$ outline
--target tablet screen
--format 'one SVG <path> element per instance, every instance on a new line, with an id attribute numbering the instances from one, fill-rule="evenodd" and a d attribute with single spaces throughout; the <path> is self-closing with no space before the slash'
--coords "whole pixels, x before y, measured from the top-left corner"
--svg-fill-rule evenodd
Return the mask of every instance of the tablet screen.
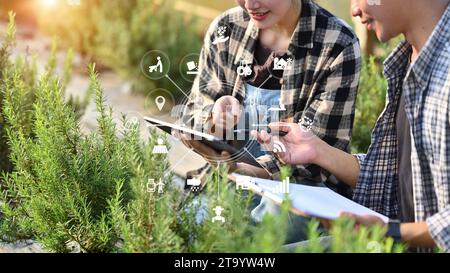
<path id="1" fill-rule="evenodd" d="M 153 124 L 167 133 L 171 134 L 172 129 L 178 130 L 192 135 L 195 135 L 210 141 L 220 141 L 220 139 L 212 135 L 188 128 L 184 126 L 170 123 L 153 118 L 149 117 L 144 117 L 144 121 L 145 120 L 150 123 Z"/>
<path id="2" fill-rule="evenodd" d="M 245 149 L 243 145 L 237 145 L 240 147 L 236 147 L 227 143 L 226 141 L 220 139 L 215 136 L 195 130 L 186 127 L 182 125 L 174 124 L 156 119 L 151 117 L 144 117 L 144 120 L 152 124 L 166 132 L 166 133 L 171 134 L 173 129 L 181 131 L 185 133 L 197 136 L 202 138 L 200 141 L 210 147 L 219 152 L 224 151 L 228 152 L 231 155 L 240 154 L 239 161 L 244 162 L 250 164 L 254 166 L 261 167 L 261 166 L 252 155 L 247 152 L 240 153 L 239 151 Z"/>

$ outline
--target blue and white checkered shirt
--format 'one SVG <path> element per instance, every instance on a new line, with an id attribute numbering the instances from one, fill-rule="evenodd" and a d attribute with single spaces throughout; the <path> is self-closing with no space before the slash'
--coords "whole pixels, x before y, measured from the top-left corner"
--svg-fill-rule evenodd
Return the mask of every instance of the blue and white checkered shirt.
<path id="1" fill-rule="evenodd" d="M 374 129 L 372 136 L 372 142 L 366 155 L 356 155 L 360 165 L 360 175 L 354 194 L 354 200 L 361 204 L 393 218 L 398 218 L 398 204 L 397 193 L 398 181 L 396 119 L 396 113 L 402 89 L 405 97 L 405 108 L 410 125 L 412 138 L 411 157 L 415 218 L 415 222 L 426 222 L 430 233 L 438 246 L 445 251 L 450 252 L 450 6 L 449 6 L 416 60 L 407 68 L 412 48 L 407 42 L 402 42 L 385 62 L 384 74 L 388 82 L 387 99 L 387 104 Z"/>

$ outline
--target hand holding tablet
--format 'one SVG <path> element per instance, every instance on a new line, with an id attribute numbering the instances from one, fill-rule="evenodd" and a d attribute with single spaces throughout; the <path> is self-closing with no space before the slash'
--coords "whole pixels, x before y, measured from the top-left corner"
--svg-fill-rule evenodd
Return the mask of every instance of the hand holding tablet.
<path id="1" fill-rule="evenodd" d="M 236 161 L 246 163 L 258 167 L 262 167 L 249 152 L 242 152 L 242 149 L 231 145 L 225 141 L 213 135 L 202 132 L 188 128 L 184 126 L 163 121 L 150 117 L 144 117 L 143 119 L 166 132 L 166 133 L 171 134 L 173 129 L 181 133 L 197 137 L 189 140 L 188 141 L 189 143 L 196 152 L 205 157 L 203 153 L 209 154 L 213 151 L 218 155 L 222 156 L 222 152 L 228 153 L 231 157 L 234 155 L 239 155 Z M 225 161 L 224 159 L 219 161 Z"/>

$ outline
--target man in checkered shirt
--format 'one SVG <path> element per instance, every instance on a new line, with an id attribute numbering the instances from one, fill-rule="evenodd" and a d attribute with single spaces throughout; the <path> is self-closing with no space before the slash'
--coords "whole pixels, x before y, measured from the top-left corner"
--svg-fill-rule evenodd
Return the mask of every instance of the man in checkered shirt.
<path id="1" fill-rule="evenodd" d="M 378 1 L 352 0 L 352 16 L 359 16 L 369 30 L 374 30 L 381 41 L 386 41 L 400 34 L 404 34 L 406 40 L 399 45 L 384 63 L 384 74 L 388 82 L 387 104 L 373 131 L 372 142 L 367 154 L 359 155 L 350 155 L 331 147 L 318 138 L 311 132 L 292 124 L 280 124 L 288 134 L 280 140 L 291 147 L 290 152 L 277 154 L 281 160 L 291 164 L 314 163 L 329 171 L 337 177 L 354 188 L 354 201 L 399 221 L 391 220 L 388 224 L 373 216 L 342 214 L 355 219 L 358 224 L 369 225 L 379 224 L 387 227 L 387 235 L 406 243 L 412 247 L 419 247 L 421 251 L 429 251 L 436 246 L 445 251 L 450 252 L 450 0 L 421 0 L 409 1 L 406 9 L 404 0 L 382 0 Z M 255 130 L 254 134 L 261 143 L 269 143 L 271 137 L 265 131 L 258 134 Z"/>

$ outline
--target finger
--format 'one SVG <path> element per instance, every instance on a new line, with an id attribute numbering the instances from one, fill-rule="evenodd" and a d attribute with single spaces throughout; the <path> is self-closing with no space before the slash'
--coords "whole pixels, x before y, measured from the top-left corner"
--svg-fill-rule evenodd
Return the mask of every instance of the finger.
<path id="1" fill-rule="evenodd" d="M 320 223 L 324 226 L 324 228 L 328 230 L 331 229 L 332 225 L 331 226 L 331 221 L 327 219 L 319 218 Z"/>
<path id="2" fill-rule="evenodd" d="M 179 131 L 178 136 L 181 141 L 191 141 L 193 138 L 194 137 L 190 134 L 188 134 L 180 132 Z"/>
<path id="3" fill-rule="evenodd" d="M 342 217 L 348 218 L 354 221 L 356 226 L 363 225 L 363 226 L 367 226 L 371 224 L 370 221 L 363 216 L 347 212 L 341 212 L 340 215 Z"/>
<path id="4" fill-rule="evenodd" d="M 258 139 L 259 135 L 258 131 L 256 130 L 251 130 L 250 135 L 256 139 Z"/>
<path id="5" fill-rule="evenodd" d="M 263 130 L 260 135 L 261 142 L 260 143 L 262 147 L 268 151 L 272 151 L 274 150 L 273 137 L 265 131 Z"/>
<path id="6" fill-rule="evenodd" d="M 224 160 L 230 159 L 231 157 L 231 156 L 227 151 L 223 151 L 222 150 L 221 155 Z"/>
<path id="7" fill-rule="evenodd" d="M 241 106 L 237 100 L 234 100 L 231 106 L 231 114 L 235 116 L 239 116 L 241 111 Z"/>
<path id="8" fill-rule="evenodd" d="M 212 124 L 213 126 L 219 124 L 219 123 L 221 119 L 221 114 L 222 112 L 216 109 L 214 109 L 212 115 Z"/>
<path id="9" fill-rule="evenodd" d="M 264 144 L 270 144 L 272 141 L 272 136 L 269 134 L 264 130 L 262 130 L 260 134 L 261 143 Z"/>
<path id="10" fill-rule="evenodd" d="M 239 117 L 232 114 L 229 112 L 224 112 L 219 115 L 221 116 L 216 116 L 213 120 L 214 125 L 215 125 L 222 128 L 230 128 L 234 126 L 237 122 Z"/>
<path id="11" fill-rule="evenodd" d="M 171 133 L 172 137 L 173 137 L 177 140 L 181 140 L 181 137 L 179 131 L 177 130 L 172 129 Z"/>
<path id="12" fill-rule="evenodd" d="M 282 131 L 288 133 L 292 130 L 292 123 L 278 122 L 274 123 L 270 123 L 269 126 L 270 129 L 276 131 Z"/>
<path id="13" fill-rule="evenodd" d="M 227 112 L 233 115 L 233 116 L 237 116 L 240 115 L 241 110 L 241 106 L 238 100 L 235 98 L 231 96 L 226 96 L 219 104 L 217 108 L 219 110 L 222 112 Z"/>
<path id="14" fill-rule="evenodd" d="M 237 164 L 235 161 L 231 160 L 231 155 L 227 151 L 223 151 L 219 154 L 221 155 L 220 162 L 224 162 L 227 166 L 228 168 L 228 172 L 232 173 L 233 172 L 237 169 Z"/>
<path id="15" fill-rule="evenodd" d="M 340 212 L 339 214 L 339 217 L 343 217 L 348 218 L 356 219 L 357 216 L 355 214 L 343 211 L 344 212 Z"/>
<path id="16" fill-rule="evenodd" d="M 224 127 L 227 128 L 232 128 L 236 124 L 238 117 L 230 112 L 227 112 L 224 117 Z"/>
<path id="17" fill-rule="evenodd" d="M 252 137 L 254 137 L 258 143 L 262 144 L 264 143 L 262 138 L 261 137 L 261 133 L 256 130 L 252 130 L 251 133 Z"/>

